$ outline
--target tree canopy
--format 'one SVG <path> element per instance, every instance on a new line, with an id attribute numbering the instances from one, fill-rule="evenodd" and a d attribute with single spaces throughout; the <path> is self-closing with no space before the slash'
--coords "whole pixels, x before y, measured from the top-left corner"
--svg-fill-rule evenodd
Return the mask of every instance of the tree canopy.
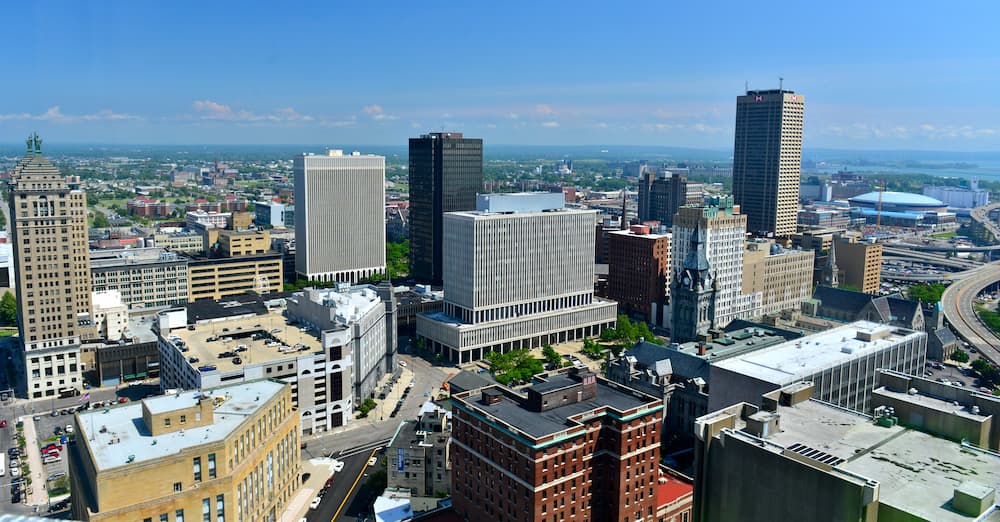
<path id="1" fill-rule="evenodd" d="M 930 284 L 924 284 L 914 285 L 909 288 L 908 293 L 909 298 L 911 299 L 920 301 L 926 304 L 931 304 L 939 302 L 943 293 L 945 290 L 945 286 L 940 283 L 932 283 Z"/>
<path id="2" fill-rule="evenodd" d="M 505 385 L 512 383 L 522 383 L 530 381 L 531 377 L 544 371 L 543 363 L 532 356 L 529 350 L 519 349 L 504 353 L 492 351 L 485 356 L 491 365 L 491 373 L 498 382 Z"/>
<path id="3" fill-rule="evenodd" d="M 16 325 L 17 317 L 17 305 L 15 296 L 11 292 L 7 291 L 0 300 L 0 321 L 6 326 L 12 326 Z"/>

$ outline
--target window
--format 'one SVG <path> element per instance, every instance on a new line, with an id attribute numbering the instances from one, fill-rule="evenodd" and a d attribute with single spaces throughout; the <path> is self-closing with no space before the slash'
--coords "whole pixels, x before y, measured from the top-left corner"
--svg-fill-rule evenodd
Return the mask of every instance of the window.
<path id="1" fill-rule="evenodd" d="M 161 513 L 159 516 L 159 521 L 162 522 L 168 522 L 168 517 L 167 513 Z"/>
<path id="2" fill-rule="evenodd" d="M 186 423 L 186 415 L 180 415 L 180 420 L 178 421 L 182 424 Z"/>
<path id="3" fill-rule="evenodd" d="M 169 427 L 171 426 L 171 422 L 170 418 L 165 418 L 164 421 L 164 427 Z"/>
<path id="4" fill-rule="evenodd" d="M 208 474 L 210 479 L 216 478 L 216 464 L 215 455 L 216 454 L 212 453 L 208 455 Z"/>
<path id="5" fill-rule="evenodd" d="M 176 482 L 173 484 L 173 488 L 174 492 L 181 492 L 182 490 L 182 483 L 180 482 Z"/>
<path id="6" fill-rule="evenodd" d="M 210 498 L 204 498 L 202 502 L 202 509 L 203 515 L 202 522 L 211 522 L 210 518 L 211 512 Z"/>
<path id="7" fill-rule="evenodd" d="M 225 522 L 225 510 L 224 495 L 216 495 L 216 512 L 217 522 Z"/>
<path id="8" fill-rule="evenodd" d="M 199 483 L 202 479 L 201 460 L 200 457 L 193 457 L 193 470 L 194 480 Z"/>

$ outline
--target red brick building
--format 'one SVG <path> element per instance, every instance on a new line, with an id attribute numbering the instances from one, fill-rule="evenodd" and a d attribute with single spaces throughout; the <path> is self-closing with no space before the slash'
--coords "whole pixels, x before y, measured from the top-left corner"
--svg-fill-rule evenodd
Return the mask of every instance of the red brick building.
<path id="1" fill-rule="evenodd" d="M 454 510 L 467 520 L 509 522 L 555 522 L 565 520 L 588 522 L 653 520 L 657 509 L 660 433 L 663 409 L 661 400 L 600 378 L 588 371 L 572 369 L 537 377 L 540 382 L 524 390 L 515 391 L 499 385 L 453 395 L 452 470 L 452 498 Z"/>
<path id="2" fill-rule="evenodd" d="M 693 490 L 693 481 L 689 478 L 671 470 L 665 466 L 661 466 L 657 489 L 656 488 L 657 501 L 656 522 L 688 522 L 692 520 Z"/>
<path id="3" fill-rule="evenodd" d="M 147 196 L 140 196 L 127 202 L 127 212 L 132 215 L 147 217 L 164 217 L 169 216 L 173 209 L 171 204 L 154 199 Z"/>
<path id="4" fill-rule="evenodd" d="M 648 225 L 634 225 L 625 231 L 613 231 L 608 233 L 608 281 L 606 297 L 619 303 L 619 312 L 627 315 L 639 317 L 643 320 L 658 326 L 667 326 L 669 322 L 664 313 L 667 297 L 670 278 L 670 234 L 652 234 Z"/>

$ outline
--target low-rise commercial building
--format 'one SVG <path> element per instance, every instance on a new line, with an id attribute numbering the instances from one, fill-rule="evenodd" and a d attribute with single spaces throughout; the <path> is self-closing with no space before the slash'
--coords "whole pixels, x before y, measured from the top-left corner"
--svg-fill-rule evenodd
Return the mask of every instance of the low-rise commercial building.
<path id="1" fill-rule="evenodd" d="M 664 407 L 662 440 L 666 451 L 675 441 L 684 446 L 693 436 L 694 420 L 708 412 L 711 373 L 710 366 L 733 357 L 770 347 L 801 337 L 799 333 L 744 321 L 736 320 L 717 336 L 702 341 L 664 346 L 644 341 L 623 352 L 620 357 L 608 359 L 605 372 L 609 380 L 663 399 Z"/>
<path id="2" fill-rule="evenodd" d="M 117 291 L 129 310 L 164 308 L 188 302 L 189 296 L 188 258 L 160 247 L 107 250 L 96 250 L 91 252 L 91 271 L 92 286 L 95 292 Z"/>
<path id="3" fill-rule="evenodd" d="M 694 521 L 794 520 L 804 522 L 839 520 L 866 521 L 929 520 L 942 522 L 998 519 L 994 498 L 1000 479 L 1000 456 L 954 437 L 958 434 L 934 435 L 923 423 L 900 426 L 902 420 L 888 408 L 881 408 L 871 417 L 815 400 L 814 383 L 800 382 L 769 392 L 758 400 L 736 404 L 699 418 L 696 425 L 694 509 Z M 953 405 L 950 412 L 940 408 L 932 414 L 946 424 L 966 422 L 974 413 Z M 919 398 L 908 402 L 907 407 L 918 407 Z M 922 408 L 929 413 L 933 406 Z"/>
<path id="4" fill-rule="evenodd" d="M 559 520 L 604 521 L 652 519 L 657 507 L 656 493 L 663 403 L 660 399 L 599 378 L 589 372 L 574 370 L 539 377 L 539 383 L 520 391 L 494 386 L 453 396 L 452 467 L 452 499 L 455 512 L 469 520 Z"/>
<path id="5" fill-rule="evenodd" d="M 709 399 L 709 412 L 737 403 L 754 401 L 761 395 L 795 382 L 807 380 L 815 383 L 814 390 L 817 398 L 851 410 L 863 412 L 871 411 L 871 391 L 874 387 L 878 369 L 889 369 L 910 373 L 922 372 L 926 361 L 927 334 L 923 332 L 865 321 L 857 321 L 802 338 L 730 358 L 712 365 L 710 371 L 712 387 Z"/>
<path id="6" fill-rule="evenodd" d="M 227 257 L 212 257 L 201 255 L 190 255 L 188 260 L 189 280 L 189 291 L 188 300 L 193 301 L 205 299 L 217 300 L 251 291 L 262 295 L 282 291 L 282 254 L 275 252 Z"/>
<path id="7" fill-rule="evenodd" d="M 198 301 L 181 308 L 169 309 L 158 313 L 158 346 L 160 353 L 160 384 L 162 389 L 207 389 L 226 383 L 266 378 L 277 379 L 292 385 L 292 403 L 300 411 L 302 434 L 312 434 L 348 424 L 354 415 L 353 368 L 355 360 L 351 328 L 336 328 L 322 331 L 290 324 L 284 314 L 283 299 L 263 301 L 257 296 L 246 295 L 232 297 L 224 301 Z"/>
<path id="8" fill-rule="evenodd" d="M 286 219 L 285 214 L 287 206 L 282 203 L 271 201 L 258 201 L 254 203 L 254 213 L 255 211 L 254 223 L 260 226 L 281 227 L 285 227 Z"/>
<path id="9" fill-rule="evenodd" d="M 389 488 L 408 490 L 413 497 L 447 497 L 451 490 L 451 469 L 450 450 L 452 413 L 432 402 L 428 401 L 422 405 L 416 419 L 401 422 L 386 451 L 388 466 L 387 484 Z"/>
<path id="10" fill-rule="evenodd" d="M 200 391 L 186 391 L 76 415 L 77 438 L 69 447 L 70 480 L 73 493 L 73 519 L 88 522 L 154 520 L 165 522 L 245 520 L 277 520 L 300 485 L 299 416 L 294 409 L 289 385 L 271 380 L 259 380 Z"/>
<path id="11" fill-rule="evenodd" d="M 198 232 L 186 229 L 182 229 L 174 232 L 158 232 L 153 234 L 152 238 L 155 246 L 175 252 L 202 253 L 205 248 L 204 236 Z"/>

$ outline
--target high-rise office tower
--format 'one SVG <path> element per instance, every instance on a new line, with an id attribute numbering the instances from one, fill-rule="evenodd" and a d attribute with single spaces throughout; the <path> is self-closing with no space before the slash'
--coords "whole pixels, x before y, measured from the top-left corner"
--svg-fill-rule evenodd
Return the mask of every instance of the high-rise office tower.
<path id="1" fill-rule="evenodd" d="M 674 217 L 670 259 L 673 280 L 670 292 L 670 304 L 673 323 L 671 328 L 673 340 L 689 341 L 713 328 L 723 328 L 736 318 L 750 319 L 760 314 L 761 293 L 743 294 L 743 268 L 747 217 L 742 215 L 728 195 L 709 199 L 704 206 L 683 206 Z"/>
<path id="2" fill-rule="evenodd" d="M 360 280 L 385 271 L 385 234 L 384 217 L 385 195 L 385 158 L 381 156 L 365 155 L 355 152 L 347 156 L 340 150 L 329 150 L 326 155 L 304 155 L 294 158 L 294 168 L 296 271 L 299 276 L 310 280 L 351 282 L 356 283 Z"/>
<path id="3" fill-rule="evenodd" d="M 23 345 L 28 398 L 52 397 L 82 388 L 80 347 L 91 312 L 91 282 L 87 227 L 86 198 L 77 178 L 64 176 L 42 155 L 40 139 L 35 135 L 28 139 L 28 154 L 13 168 L 9 189 L 9 210 L 13 233 L 14 253 L 18 278 L 16 285 L 19 329 Z"/>
<path id="4" fill-rule="evenodd" d="M 451 362 L 465 363 L 482 359 L 491 351 L 503 352 L 523 348 L 527 349 L 600 335 L 601 330 L 615 325 L 617 304 L 594 297 L 593 228 L 597 211 L 565 208 L 563 193 L 480 194 L 476 210 L 447 213 L 444 222 L 444 311 L 417 315 L 416 337 L 427 349 Z"/>
<path id="5" fill-rule="evenodd" d="M 685 176 L 662 171 L 656 172 L 645 171 L 640 179 L 639 194 L 638 215 L 640 222 L 655 220 L 668 227 L 672 227 L 673 217 L 681 206 L 701 204 L 703 195 L 703 184 L 689 182 Z"/>
<path id="6" fill-rule="evenodd" d="M 443 284 L 442 237 L 443 214 L 447 212 L 472 210 L 476 209 L 476 195 L 482 190 L 483 172 L 482 138 L 465 138 L 461 133 L 442 133 L 427 134 L 409 140 L 410 238 L 411 276 L 420 281 L 438 285 Z"/>
<path id="7" fill-rule="evenodd" d="M 737 97 L 733 174 L 733 192 L 736 203 L 748 218 L 748 231 L 758 235 L 789 236 L 795 232 L 798 204 L 804 108 L 804 97 L 789 90 L 747 91 L 746 95 Z"/>

